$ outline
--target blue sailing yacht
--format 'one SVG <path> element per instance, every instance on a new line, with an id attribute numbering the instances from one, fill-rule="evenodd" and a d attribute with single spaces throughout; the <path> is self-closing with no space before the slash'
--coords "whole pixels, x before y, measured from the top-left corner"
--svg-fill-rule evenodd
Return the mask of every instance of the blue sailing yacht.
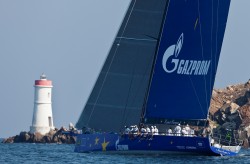
<path id="1" fill-rule="evenodd" d="M 226 137 L 219 134 L 207 133 L 201 133 L 208 129 L 208 113 L 212 91 L 227 20 L 230 4 L 230 0 L 223 1 L 217 0 L 204 1 L 204 0 L 132 0 L 102 69 L 90 96 L 76 125 L 77 129 L 83 129 L 83 133 L 77 136 L 77 143 L 75 147 L 75 152 L 103 151 L 121 153 L 155 153 L 159 154 L 178 153 L 185 153 L 209 155 L 235 155 L 239 152 L 241 143 L 231 135 Z M 176 132 L 167 135 L 166 130 L 170 128 L 174 129 L 179 124 L 184 128 L 187 124 L 197 133 L 183 134 Z M 144 132 L 140 131 L 148 126 L 156 126 L 160 129 L 158 134 Z M 124 132 L 124 125 L 138 125 L 140 130 L 136 132 Z"/>

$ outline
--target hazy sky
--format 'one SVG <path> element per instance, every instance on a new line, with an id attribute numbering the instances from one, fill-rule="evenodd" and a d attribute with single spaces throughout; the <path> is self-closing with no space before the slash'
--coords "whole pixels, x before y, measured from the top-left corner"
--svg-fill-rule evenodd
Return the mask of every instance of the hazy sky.
<path id="1" fill-rule="evenodd" d="M 130 0 L 76 0 L 72 1 L 64 0 L 45 0 L 41 1 L 25 0 L 0 0 L 0 87 L 0 137 L 6 137 L 15 135 L 22 131 L 29 131 L 32 122 L 34 91 L 34 80 L 39 79 L 40 74 L 44 72 L 49 79 L 53 81 L 53 111 L 54 123 L 56 127 L 67 126 L 71 121 L 75 124 L 79 117 L 109 50 L 127 8 L 129 4 Z M 250 77 L 249 65 L 250 57 L 250 43 L 248 39 L 250 36 L 249 6 L 250 8 L 250 0 L 232 0 L 226 32 L 215 84 L 215 88 L 221 88 L 231 84 L 246 82 Z"/>

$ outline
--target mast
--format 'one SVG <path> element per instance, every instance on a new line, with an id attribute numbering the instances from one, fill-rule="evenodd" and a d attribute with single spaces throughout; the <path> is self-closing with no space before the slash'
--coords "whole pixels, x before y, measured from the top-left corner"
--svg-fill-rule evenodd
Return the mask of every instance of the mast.
<path id="1" fill-rule="evenodd" d="M 142 110 L 140 122 L 142 122 L 140 123 L 144 122 L 144 118 L 146 109 L 147 99 L 148 101 L 149 92 L 151 84 L 154 71 L 154 69 L 156 62 L 158 52 L 161 39 L 162 33 L 163 33 L 163 29 L 166 19 L 167 9 L 169 4 L 169 0 L 168 0 L 166 4 L 165 9 L 164 8 L 165 14 L 163 16 L 164 20 L 163 18 L 162 21 L 159 35 L 157 41 L 157 49 L 155 50 L 155 54 L 153 59 L 153 63 L 150 74 L 150 81 L 148 86 L 147 89 L 144 100 L 143 108 Z"/>

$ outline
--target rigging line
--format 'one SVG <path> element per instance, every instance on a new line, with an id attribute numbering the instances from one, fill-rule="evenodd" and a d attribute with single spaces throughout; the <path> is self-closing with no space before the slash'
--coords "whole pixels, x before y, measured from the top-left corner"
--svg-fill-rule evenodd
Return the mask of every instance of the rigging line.
<path id="1" fill-rule="evenodd" d="M 107 71 L 106 72 L 105 76 L 100 89 L 98 93 L 97 97 L 91 111 L 91 113 L 87 122 L 87 127 L 94 111 L 95 107 L 96 104 L 99 98 L 105 82 L 109 71 L 113 62 L 114 58 L 115 57 L 120 44 L 122 38 L 120 38 L 116 47 L 114 54 L 112 58 L 109 66 Z M 131 15 L 137 0 L 134 0 L 134 3 L 133 4 L 127 20 L 123 29 L 121 37 L 123 37 L 125 31 L 128 23 L 130 19 Z"/>
<path id="2" fill-rule="evenodd" d="M 194 92 L 199 104 L 203 115 L 206 116 L 206 115 L 202 109 L 202 106 L 197 93 L 194 85 L 191 79 L 191 77 L 189 77 L 189 79 L 192 85 Z"/>
<path id="3" fill-rule="evenodd" d="M 200 22 L 199 20 L 200 30 L 201 43 L 202 53 L 202 57 L 204 60 L 204 49 L 203 44 L 202 31 L 201 18 L 200 9 L 200 5 L 199 0 L 198 1 L 198 8 L 199 18 Z M 203 77 L 205 84 L 205 92 L 206 104 L 207 108 L 209 108 L 207 91 L 208 93 L 207 88 L 207 87 L 205 75 L 203 75 Z"/>
<path id="4" fill-rule="evenodd" d="M 124 127 L 125 121 L 125 113 L 127 112 L 127 108 L 130 95 L 130 93 L 132 86 L 134 78 L 135 72 L 136 62 L 133 63 L 135 63 L 133 67 L 133 71 L 131 81 L 130 79 L 130 84 L 128 90 L 128 92 L 126 100 L 125 108 L 122 113 L 123 118 L 122 119 L 120 127 L 120 130 L 122 130 L 123 125 Z"/>
<path id="5" fill-rule="evenodd" d="M 149 84 L 147 88 L 147 92 L 144 99 L 143 110 L 141 114 L 141 121 L 142 123 L 142 119 L 145 117 L 146 111 L 145 113 L 146 103 L 147 105 L 150 90 L 153 78 L 154 70 L 156 63 L 158 55 L 157 54 L 159 53 L 159 49 L 161 41 L 163 34 L 163 30 L 165 25 L 166 19 L 168 12 L 169 7 L 171 0 L 167 1 L 169 2 L 166 2 L 166 6 L 164 10 L 166 12 L 163 15 L 164 19 L 162 23 L 159 36 L 159 41 L 158 39 L 156 51 L 154 55 L 156 57 L 154 57 L 151 71 L 150 76 Z"/>
<path id="6" fill-rule="evenodd" d="M 147 79 L 147 72 L 151 73 L 150 72 L 150 68 L 151 68 L 153 63 L 151 63 L 151 60 L 148 60 L 147 64 L 145 65 L 148 66 L 147 69 L 146 68 L 143 74 L 143 76 L 140 80 L 140 84 L 144 83 L 142 82 L 145 81 L 149 81 L 149 76 Z M 137 89 L 135 93 L 136 93 L 133 98 L 131 104 L 132 105 L 133 105 L 135 101 L 140 89 L 141 89 L 143 85 L 139 85 L 141 86 L 137 87 Z M 125 121 L 123 122 L 127 122 L 128 116 L 130 112 L 131 111 L 130 109 L 128 114 L 127 112 L 127 115 L 125 117 Z M 146 95 L 147 88 L 146 86 L 144 92 Z M 143 106 L 143 102 L 142 104 L 141 108 Z M 148 84 L 145 85 L 148 86 Z"/>

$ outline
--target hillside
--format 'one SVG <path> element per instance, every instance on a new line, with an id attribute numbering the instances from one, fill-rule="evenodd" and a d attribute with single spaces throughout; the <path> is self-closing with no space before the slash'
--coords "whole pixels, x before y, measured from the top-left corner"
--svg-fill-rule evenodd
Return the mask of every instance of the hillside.
<path id="1" fill-rule="evenodd" d="M 226 129 L 245 132 L 243 137 L 242 138 L 249 140 L 250 134 L 250 80 L 244 84 L 231 85 L 226 87 L 225 89 L 214 89 L 212 95 L 212 97 L 210 105 L 209 115 L 211 124 L 218 129 Z M 248 145 L 247 141 L 245 141 L 246 146 Z"/>

